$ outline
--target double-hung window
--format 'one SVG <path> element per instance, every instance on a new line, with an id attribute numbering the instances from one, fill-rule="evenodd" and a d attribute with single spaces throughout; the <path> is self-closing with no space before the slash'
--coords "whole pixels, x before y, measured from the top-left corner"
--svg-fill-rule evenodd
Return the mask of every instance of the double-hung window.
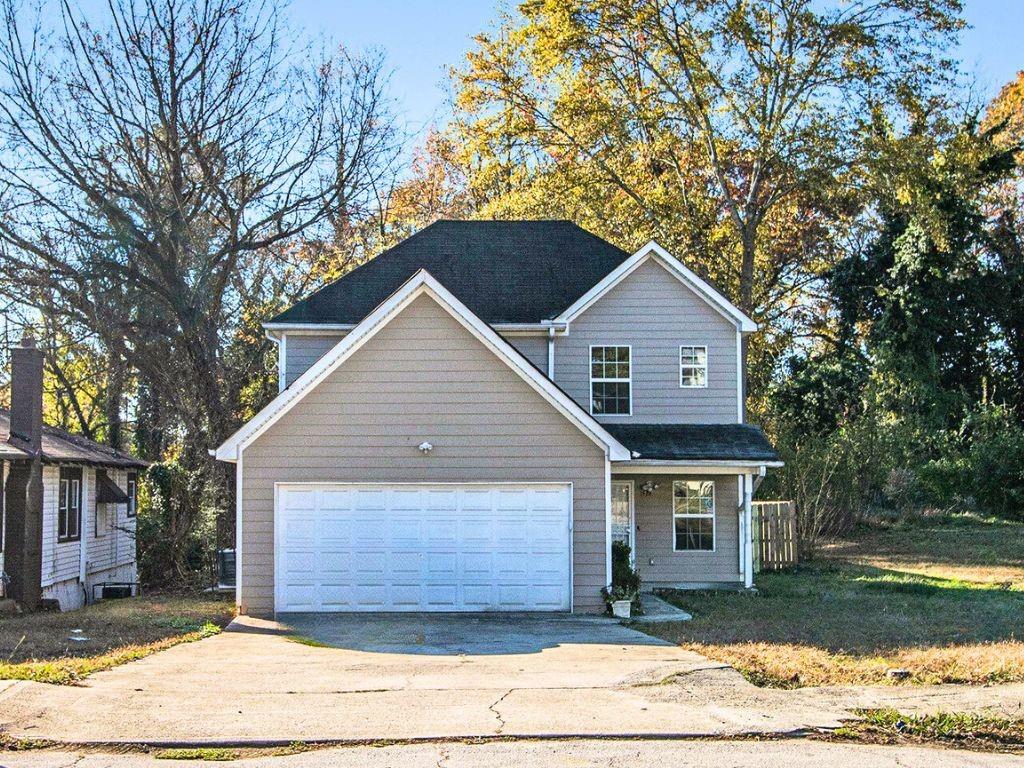
<path id="1" fill-rule="evenodd" d="M 82 469 L 78 467 L 61 467 L 59 476 L 58 521 L 58 542 L 80 541 L 81 533 L 82 487 Z"/>
<path id="2" fill-rule="evenodd" d="M 127 473 L 127 494 L 128 498 L 127 509 L 127 517 L 135 517 L 137 513 L 138 493 L 138 475 L 134 472 Z"/>
<path id="3" fill-rule="evenodd" d="M 713 481 L 699 480 L 673 481 L 672 501 L 673 505 L 674 551 L 715 551 L 715 490 Z"/>
<path id="4" fill-rule="evenodd" d="M 680 379 L 680 388 L 707 388 L 707 346 L 680 346 L 679 351 Z"/>
<path id="5" fill-rule="evenodd" d="M 592 346 L 590 350 L 591 376 L 591 413 L 597 415 L 631 415 L 631 348 L 627 346 Z"/>

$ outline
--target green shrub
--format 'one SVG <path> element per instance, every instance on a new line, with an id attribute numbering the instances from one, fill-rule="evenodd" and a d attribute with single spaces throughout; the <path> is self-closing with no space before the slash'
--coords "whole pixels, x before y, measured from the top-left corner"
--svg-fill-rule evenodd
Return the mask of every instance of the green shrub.
<path id="1" fill-rule="evenodd" d="M 638 572 L 631 565 L 631 548 L 623 542 L 615 541 L 612 545 L 612 583 L 609 588 L 605 588 L 601 591 L 605 601 L 609 603 L 620 600 L 630 600 L 632 604 L 632 610 L 634 614 L 639 613 L 641 608 L 639 596 L 641 585 L 641 580 Z"/>

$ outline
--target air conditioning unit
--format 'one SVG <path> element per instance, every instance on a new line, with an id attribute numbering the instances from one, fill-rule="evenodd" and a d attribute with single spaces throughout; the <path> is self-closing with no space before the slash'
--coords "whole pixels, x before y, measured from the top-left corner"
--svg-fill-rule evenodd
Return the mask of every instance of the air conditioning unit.
<path id="1" fill-rule="evenodd" d="M 221 549 L 217 553 L 218 588 L 223 589 L 234 588 L 236 585 L 236 554 L 234 549 Z"/>

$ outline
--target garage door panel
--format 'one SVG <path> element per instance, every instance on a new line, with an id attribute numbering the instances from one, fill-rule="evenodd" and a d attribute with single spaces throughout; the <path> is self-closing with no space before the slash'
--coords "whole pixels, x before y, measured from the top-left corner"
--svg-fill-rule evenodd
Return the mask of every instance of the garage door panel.
<path id="1" fill-rule="evenodd" d="M 568 610 L 570 605 L 569 485 L 451 485 L 324 485 L 283 488 L 278 496 L 277 543 L 277 605 L 279 611 L 376 611 Z"/>

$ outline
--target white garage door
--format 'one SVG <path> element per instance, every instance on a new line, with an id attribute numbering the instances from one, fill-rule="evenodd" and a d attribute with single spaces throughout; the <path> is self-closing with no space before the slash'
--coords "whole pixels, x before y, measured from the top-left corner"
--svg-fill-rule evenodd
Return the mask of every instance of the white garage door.
<path id="1" fill-rule="evenodd" d="M 567 484 L 491 485 L 461 484 L 415 485 L 325 484 L 278 485 L 276 511 L 275 601 L 277 611 L 441 611 L 568 610 L 570 606 L 570 524 L 571 490 Z"/>

